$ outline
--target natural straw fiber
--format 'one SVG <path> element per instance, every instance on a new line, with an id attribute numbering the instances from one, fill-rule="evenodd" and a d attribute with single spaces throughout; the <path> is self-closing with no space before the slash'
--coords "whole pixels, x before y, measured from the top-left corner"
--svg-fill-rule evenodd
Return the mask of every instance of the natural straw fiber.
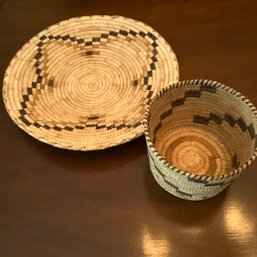
<path id="1" fill-rule="evenodd" d="M 58 147 L 76 150 L 91 150 L 102 149 L 124 143 L 137 137 L 143 133 L 142 120 L 144 116 L 146 105 L 156 93 L 166 85 L 178 80 L 178 65 L 175 54 L 167 43 L 156 31 L 141 22 L 119 16 L 91 16 L 70 19 L 52 26 L 41 32 L 24 45 L 11 62 L 5 74 L 3 92 L 4 100 L 8 113 L 18 126 L 34 137 L 44 142 Z"/>
<path id="2" fill-rule="evenodd" d="M 178 197 L 190 200 L 202 200 L 216 195 L 229 185 L 256 157 L 257 151 L 257 111 L 251 102 L 239 92 L 218 82 L 205 80 L 193 80 L 176 83 L 162 90 L 152 101 L 148 107 L 144 123 L 151 170 L 156 180 L 165 190 Z"/>

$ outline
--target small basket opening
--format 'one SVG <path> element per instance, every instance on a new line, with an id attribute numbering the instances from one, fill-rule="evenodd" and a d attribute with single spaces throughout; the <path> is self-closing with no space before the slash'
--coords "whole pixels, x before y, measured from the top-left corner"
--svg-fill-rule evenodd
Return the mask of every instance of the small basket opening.
<path id="1" fill-rule="evenodd" d="M 149 132 L 150 137 L 158 153 L 171 165 L 184 171 L 198 175 L 209 176 L 215 177 L 229 173 L 243 165 L 251 158 L 255 151 L 256 145 L 256 138 L 257 122 L 256 117 L 243 96 L 234 90 L 225 86 L 217 86 L 210 83 L 198 83 L 191 85 L 175 86 L 155 99 L 150 107 L 148 120 Z"/>

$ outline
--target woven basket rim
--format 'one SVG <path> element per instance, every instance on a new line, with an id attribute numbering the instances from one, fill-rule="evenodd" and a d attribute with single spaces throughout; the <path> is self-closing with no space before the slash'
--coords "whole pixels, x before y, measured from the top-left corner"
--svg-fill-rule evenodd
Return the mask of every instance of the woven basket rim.
<path id="1" fill-rule="evenodd" d="M 148 121 L 151 105 L 158 99 L 163 95 L 168 92 L 172 91 L 172 89 L 177 88 L 193 85 L 206 84 L 220 89 L 226 91 L 230 93 L 236 97 L 249 107 L 252 112 L 256 118 L 255 122 L 257 125 L 257 110 L 253 103 L 246 97 L 241 93 L 234 89 L 219 82 L 211 80 L 203 79 L 195 79 L 191 80 L 186 80 L 177 82 L 167 86 L 158 92 L 151 100 L 147 106 L 143 123 L 145 131 L 145 137 L 148 145 L 151 149 L 152 153 L 158 158 L 158 160 L 168 168 L 176 172 L 187 176 L 191 178 L 203 181 L 217 180 L 221 180 L 226 178 L 233 177 L 234 175 L 242 173 L 256 158 L 257 154 L 257 146 L 254 150 L 254 152 L 250 158 L 246 162 L 230 172 L 222 175 L 216 176 L 195 175 L 195 174 L 182 170 L 170 164 L 166 159 L 166 158 L 159 154 L 152 141 L 150 137 Z"/>
<path id="2" fill-rule="evenodd" d="M 64 149 L 75 150 L 87 151 L 102 150 L 111 147 L 124 144 L 143 135 L 144 131 L 143 121 L 144 117 L 140 120 L 142 129 L 139 133 L 135 133 L 125 139 L 121 140 L 114 140 L 114 142 L 94 148 L 88 148 L 86 144 L 82 146 L 78 147 L 73 145 L 66 145 L 60 144 L 54 140 L 50 139 L 46 136 L 39 137 L 32 131 L 28 131 L 26 126 L 18 122 L 16 118 L 12 115 L 12 111 L 9 105 L 7 95 L 8 73 L 12 66 L 15 59 L 19 57 L 20 54 L 27 45 L 31 44 L 34 38 L 42 36 L 41 34 L 55 26 L 63 25 L 68 23 L 85 19 L 103 18 L 113 20 L 117 19 L 121 19 L 125 21 L 129 21 L 145 27 L 151 32 L 152 32 L 160 38 L 161 42 L 165 46 L 169 53 L 172 53 L 173 57 L 171 61 L 173 66 L 172 71 L 174 75 L 174 82 L 177 82 L 179 79 L 179 66 L 178 62 L 177 57 L 171 46 L 164 37 L 159 34 L 156 30 L 147 24 L 143 22 L 131 18 L 118 15 L 104 15 L 96 15 L 80 16 L 62 20 L 56 23 L 50 25 L 39 32 L 33 36 L 23 44 L 15 54 L 9 63 L 6 69 L 4 74 L 2 91 L 3 95 L 3 99 L 5 107 L 9 115 L 16 125 L 31 136 L 40 141 L 53 146 Z"/>

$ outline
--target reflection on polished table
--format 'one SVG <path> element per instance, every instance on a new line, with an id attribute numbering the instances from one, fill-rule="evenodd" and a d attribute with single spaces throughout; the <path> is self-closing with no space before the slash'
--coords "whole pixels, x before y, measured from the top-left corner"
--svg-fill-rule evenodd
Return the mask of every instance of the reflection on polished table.
<path id="1" fill-rule="evenodd" d="M 150 257 L 161 256 L 165 257 L 196 256 L 253 257 L 257 256 L 257 161 L 251 166 L 227 189 L 219 195 L 211 199 L 199 202 L 190 202 L 173 197 L 160 188 L 154 180 L 149 168 L 145 142 L 143 136 L 127 144 L 102 151 L 90 152 L 77 152 L 58 149 L 35 140 L 15 126 L 7 114 L 1 100 L 0 145 L 0 257 L 7 257 L 66 257 L 95 256 Z M 0 52 L 1 82 L 8 63 L 20 47 L 39 31 L 54 23 L 75 16 L 98 14 L 120 15 L 140 20 L 156 29 L 172 46 L 179 60 L 181 79 L 205 78 L 222 82 L 242 92 L 257 106 L 257 14 L 257 4 L 255 0 L 247 1 L 205 1 L 201 0 L 183 1 L 121 1 L 115 0 L 111 1 L 31 0 L 1 0 L 0 5 Z"/>

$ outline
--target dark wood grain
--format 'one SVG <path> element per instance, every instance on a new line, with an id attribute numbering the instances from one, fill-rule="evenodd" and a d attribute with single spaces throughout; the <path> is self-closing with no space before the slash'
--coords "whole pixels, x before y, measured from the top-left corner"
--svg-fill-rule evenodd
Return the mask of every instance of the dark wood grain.
<path id="1" fill-rule="evenodd" d="M 0 108 L 1 117 L 0 129 L 0 257 L 76 257 L 93 256 L 114 257 L 197 256 L 252 257 L 257 256 L 257 161 L 244 174 L 225 191 L 216 197 L 202 202 L 190 202 L 178 199 L 168 194 L 156 184 L 149 169 L 145 143 L 143 137 L 124 145 L 103 151 L 85 153 L 60 150 L 37 141 L 17 128 L 8 116 L 1 101 Z M 196 0 L 192 1 L 137 1 L 114 1 L 28 0 L 2 0 L 0 6 L 0 74 L 1 82 L 7 65 L 18 49 L 28 40 L 42 29 L 61 20 L 76 16 L 98 14 L 117 14 L 143 21 L 156 29 L 172 45 L 180 63 L 181 79 L 205 78 L 220 81 L 242 92 L 257 105 L 257 2 L 253 0 L 217 1 Z"/>

